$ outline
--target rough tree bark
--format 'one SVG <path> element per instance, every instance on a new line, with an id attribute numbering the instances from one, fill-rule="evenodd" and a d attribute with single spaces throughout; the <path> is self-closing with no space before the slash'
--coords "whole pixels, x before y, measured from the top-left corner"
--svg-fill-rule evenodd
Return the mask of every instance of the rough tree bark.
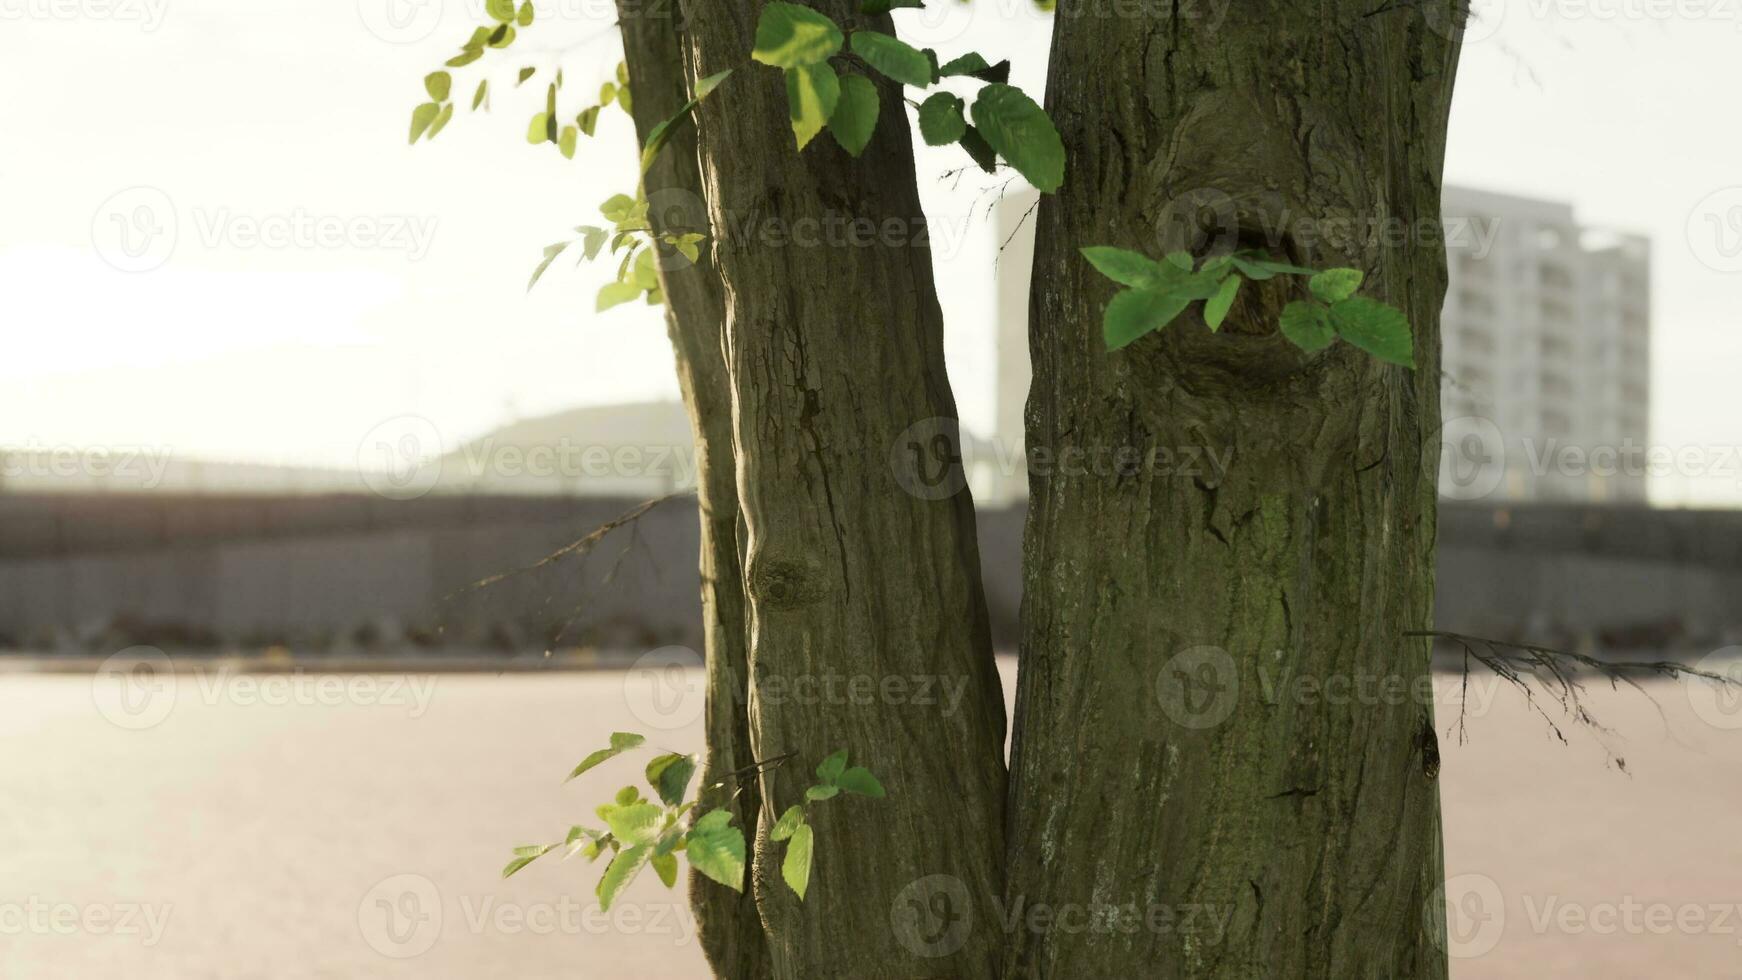
<path id="1" fill-rule="evenodd" d="M 905 113 L 898 89 L 881 81 L 883 121 L 863 157 L 854 161 L 824 136 L 800 154 L 790 134 L 787 100 L 780 72 L 747 63 L 762 2 L 693 4 L 688 25 L 691 80 L 734 66 L 740 71 L 698 110 L 700 155 L 725 300 L 725 341 L 744 528 L 750 632 L 750 735 L 759 759 L 796 751 L 799 757 L 766 777 L 752 878 L 775 978 L 950 978 L 990 976 L 1002 952 L 996 937 L 981 933 L 947 956 L 932 958 L 896 925 L 916 881 L 945 875 L 978 902 L 1000 894 L 1005 777 L 1002 749 L 1004 713 L 989 641 L 970 496 L 932 494 L 905 472 L 909 443 L 934 447 L 929 420 L 957 417 L 943 359 L 942 329 Z M 813 808 L 816 864 L 802 904 L 779 878 L 785 845 L 769 841 L 766 829 L 784 807 L 800 802 L 818 761 L 840 747 L 882 778 L 888 798 L 843 797 Z M 839 22 L 891 30 L 887 17 L 863 18 L 854 0 L 827 0 L 812 5 Z M 961 464 L 945 460 L 942 477 L 959 480 Z"/>
<path id="2" fill-rule="evenodd" d="M 1013 929 L 1009 976 L 1443 978 L 1447 966 L 1425 909 L 1443 874 L 1431 700 L 1396 700 L 1397 683 L 1416 689 L 1428 673 L 1428 644 L 1402 635 L 1431 625 L 1435 490 L 1432 458 L 1438 417 L 1438 319 L 1446 275 L 1437 229 L 1441 164 L 1457 47 L 1411 4 L 1369 16 L 1373 2 L 1255 3 L 1137 5 L 1067 0 L 1059 6 L 1047 102 L 1069 151 L 1067 186 L 1040 206 L 1030 327 L 1035 379 L 1028 410 L 1032 495 L 1026 546 L 1024 640 L 1012 777 L 1007 909 L 1048 907 L 1059 927 Z M 1205 329 L 1200 310 L 1116 355 L 1103 350 L 1099 321 L 1114 288 L 1077 255 L 1078 246 L 1112 244 L 1148 251 L 1236 244 L 1282 251 L 1306 266 L 1357 265 L 1369 274 L 1364 291 L 1403 308 L 1414 326 L 1417 371 L 1387 366 L 1345 344 L 1305 356 L 1273 332 L 1281 306 L 1305 287 L 1286 277 L 1250 288 L 1219 335 Z M 1206 237 L 1195 223 L 1170 220 L 1201 205 L 1222 212 Z M 1164 919 L 1198 905 L 1194 920 Z"/>
<path id="3" fill-rule="evenodd" d="M 661 253 L 660 276 L 680 386 L 695 438 L 697 490 L 701 523 L 700 554 L 706 669 L 706 756 L 701 784 L 710 786 L 752 763 L 747 712 L 748 644 L 732 432 L 731 401 L 723 348 L 724 292 L 708 250 L 694 264 L 672 250 Z M 619 0 L 619 19 L 634 98 L 634 120 L 642 144 L 653 128 L 676 113 L 687 102 L 682 26 L 670 9 L 636 0 Z M 767 947 L 751 894 L 731 890 L 696 872 L 688 883 L 701 945 L 717 977 L 764 977 L 769 971 Z M 659 233 L 708 232 L 693 125 L 677 126 L 645 176 L 650 222 Z M 739 794 L 720 801 L 733 811 L 748 836 L 754 834 L 760 807 L 760 787 L 748 781 Z"/>

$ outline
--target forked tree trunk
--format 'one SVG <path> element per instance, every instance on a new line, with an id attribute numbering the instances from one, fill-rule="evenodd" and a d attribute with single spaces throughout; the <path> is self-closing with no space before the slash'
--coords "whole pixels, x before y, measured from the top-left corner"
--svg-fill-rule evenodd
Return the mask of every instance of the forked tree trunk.
<path id="1" fill-rule="evenodd" d="M 724 292 L 710 254 L 705 248 L 699 262 L 692 263 L 674 251 L 662 249 L 660 275 L 680 385 L 695 439 L 697 491 L 701 521 L 700 560 L 706 672 L 706 759 L 702 771 L 703 785 L 711 785 L 752 764 L 747 711 L 748 643 L 732 433 L 731 402 L 723 348 Z M 638 135 L 644 144 L 654 126 L 676 114 L 688 99 L 681 24 L 667 11 L 635 0 L 621 0 L 619 10 Z M 767 947 L 751 894 L 735 892 L 696 872 L 689 882 L 700 942 L 717 977 L 760 977 L 768 974 Z M 693 125 L 675 126 L 663 152 L 656 157 L 645 178 L 651 222 L 657 232 L 708 232 Z M 760 787 L 749 781 L 740 794 L 721 799 L 751 836 L 759 817 Z"/>
<path id="2" fill-rule="evenodd" d="M 964 898 L 985 902 L 1001 892 L 1005 771 L 1002 756 L 1004 713 L 991 652 L 968 494 L 940 495 L 909 479 L 908 444 L 935 445 L 926 421 L 957 416 L 944 365 L 941 323 L 901 92 L 883 84 L 882 121 L 864 157 L 854 161 L 824 136 L 800 154 L 791 135 L 785 87 L 779 72 L 749 62 L 761 2 L 695 3 L 688 25 L 691 79 L 736 66 L 740 71 L 699 108 L 700 157 L 725 296 L 725 327 L 740 502 L 747 534 L 746 587 L 750 610 L 750 729 L 756 757 L 799 754 L 766 778 L 753 872 L 755 895 L 772 951 L 770 976 L 784 980 L 989 976 L 1002 952 L 997 937 L 981 931 L 944 956 L 898 927 L 909 903 L 941 880 L 953 880 Z M 842 747 L 884 781 L 887 799 L 841 796 L 812 808 L 816 855 L 807 898 L 800 903 L 778 873 L 788 845 L 768 840 L 767 828 L 785 807 L 801 802 L 818 761 Z M 856 0 L 828 0 L 813 5 L 843 25 L 862 21 Z M 944 479 L 960 478 L 958 462 L 945 464 Z M 890 31 L 887 16 L 870 25 Z"/>
<path id="3" fill-rule="evenodd" d="M 1435 490 L 1439 381 L 1438 317 L 1446 279 L 1438 225 L 1441 164 L 1457 48 L 1411 3 L 1369 17 L 1373 2 L 1191 4 L 1137 6 L 1065 0 L 1058 13 L 1047 102 L 1070 154 L 1067 185 L 1040 207 L 1030 336 L 1035 370 L 1027 433 L 1034 469 L 1026 549 L 1024 646 L 1014 751 L 1008 913 L 1044 908 L 1052 926 L 1014 925 L 1009 976 L 1420 978 L 1446 975 L 1428 906 L 1443 873 L 1431 699 L 1396 701 L 1396 683 L 1419 684 L 1428 671 L 1428 644 L 1402 635 L 1431 625 Z M 1404 308 L 1414 326 L 1417 371 L 1387 366 L 1346 344 L 1304 356 L 1273 331 L 1282 303 L 1305 295 L 1300 280 L 1278 279 L 1246 294 L 1220 335 L 1207 332 L 1199 310 L 1117 354 L 1104 351 L 1099 323 L 1114 288 L 1077 255 L 1079 246 L 1113 244 L 1147 251 L 1265 245 L 1311 267 L 1357 265 L 1369 274 L 1364 292 Z M 1213 243 L 1170 219 L 1206 206 Z M 1125 468 L 1089 463 L 1131 449 Z"/>

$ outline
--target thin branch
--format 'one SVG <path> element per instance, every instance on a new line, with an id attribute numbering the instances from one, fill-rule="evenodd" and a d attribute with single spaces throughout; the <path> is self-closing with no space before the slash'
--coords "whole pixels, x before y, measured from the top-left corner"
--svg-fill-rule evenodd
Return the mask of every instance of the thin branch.
<path id="1" fill-rule="evenodd" d="M 1472 658 L 1521 691 L 1529 703 L 1563 744 L 1570 744 L 1562 728 L 1538 700 L 1532 682 L 1556 702 L 1564 715 L 1604 736 L 1614 732 L 1597 721 L 1583 702 L 1584 687 L 1578 678 L 1579 671 L 1589 670 L 1607 679 L 1615 690 L 1624 682 L 1648 698 L 1668 725 L 1661 706 L 1639 682 L 1641 677 L 1696 678 L 1719 684 L 1742 686 L 1736 678 L 1670 661 L 1612 661 L 1531 644 L 1512 643 L 1448 631 L 1418 630 L 1404 632 L 1404 636 L 1445 640 L 1458 645 L 1465 654 L 1457 730 L 1460 744 L 1467 740 L 1466 717 L 1468 683 Z M 1605 752 L 1625 772 L 1625 761 L 1604 743 Z"/>

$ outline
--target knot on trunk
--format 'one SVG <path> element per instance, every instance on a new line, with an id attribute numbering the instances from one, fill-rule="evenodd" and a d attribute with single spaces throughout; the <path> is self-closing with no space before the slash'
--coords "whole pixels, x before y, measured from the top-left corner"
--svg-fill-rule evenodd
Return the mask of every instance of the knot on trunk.
<path id="1" fill-rule="evenodd" d="M 822 565 L 810 557 L 780 556 L 751 556 L 748 577 L 748 590 L 752 601 L 765 608 L 774 609 L 802 608 L 818 603 L 828 595 L 829 588 Z"/>

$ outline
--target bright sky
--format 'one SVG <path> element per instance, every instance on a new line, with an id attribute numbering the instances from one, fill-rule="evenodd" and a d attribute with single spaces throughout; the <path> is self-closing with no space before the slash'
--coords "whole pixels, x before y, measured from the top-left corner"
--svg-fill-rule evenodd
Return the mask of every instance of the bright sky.
<path id="1" fill-rule="evenodd" d="M 657 312 L 629 307 L 594 316 L 591 296 L 611 270 L 560 262 L 530 296 L 523 287 L 542 246 L 596 216 L 597 203 L 634 183 L 632 134 L 615 108 L 573 162 L 524 141 L 525 121 L 542 106 L 542 86 L 512 90 L 514 68 L 564 60 L 571 116 L 617 61 L 611 0 L 541 2 L 539 22 L 509 54 L 456 72 L 456 98 L 467 104 L 481 67 L 491 67 L 494 113 L 460 112 L 436 142 L 407 146 L 405 129 L 424 74 L 450 55 L 484 16 L 479 0 L 0 0 L 0 284 L 8 348 L 0 363 L 0 446 L 153 446 L 183 455 L 350 465 L 362 437 L 384 419 L 412 412 L 430 418 L 452 445 L 508 420 L 586 404 L 675 396 L 669 349 Z M 1742 89 L 1742 5 L 1716 0 L 1484 0 L 1461 65 L 1446 174 L 1452 182 L 1573 202 L 1582 221 L 1648 233 L 1654 245 L 1654 443 L 1711 449 L 1711 476 L 1656 482 L 1660 501 L 1742 504 L 1742 461 L 1718 458 L 1742 442 L 1742 331 L 1742 127 L 1731 123 L 1728 95 Z M 953 149 L 924 152 L 919 165 L 944 290 L 953 381 L 968 425 L 984 430 L 992 419 L 992 236 L 983 205 L 1000 182 L 971 177 L 954 188 L 938 176 L 961 163 Z M 940 1 L 938 13 L 901 12 L 903 36 L 951 55 L 973 48 L 1017 60 L 1017 82 L 1039 91 L 1050 25 L 1024 0 L 976 0 L 968 7 Z"/>

